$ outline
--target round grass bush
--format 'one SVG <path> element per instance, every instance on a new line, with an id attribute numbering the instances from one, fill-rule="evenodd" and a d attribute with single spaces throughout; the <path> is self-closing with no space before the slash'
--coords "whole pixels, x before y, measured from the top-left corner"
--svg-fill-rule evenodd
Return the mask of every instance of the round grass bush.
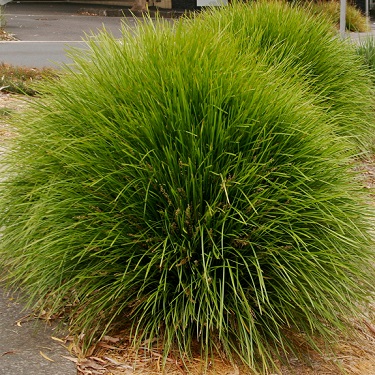
<path id="1" fill-rule="evenodd" d="M 360 150 L 366 152 L 374 142 L 374 94 L 368 73 L 361 65 L 352 43 L 341 41 L 336 31 L 325 18 L 317 16 L 303 7 L 289 5 L 282 2 L 273 2 L 271 6 L 268 1 L 261 1 L 251 4 L 237 3 L 225 10 L 214 8 L 198 17 L 200 22 L 195 19 L 192 26 L 196 33 L 204 33 L 206 29 L 232 33 L 236 39 L 242 41 L 241 53 L 252 53 L 256 51 L 264 57 L 268 64 L 278 66 L 284 75 L 291 76 L 298 75 L 308 85 L 309 91 L 320 98 L 315 97 L 315 102 L 320 105 L 336 120 L 336 131 L 351 138 L 358 145 Z"/>
<path id="2" fill-rule="evenodd" d="M 336 132 L 337 120 L 310 91 L 308 78 L 284 73 L 279 64 L 270 65 L 267 54 L 258 50 L 243 52 L 243 40 L 230 32 L 205 29 L 198 33 L 188 21 L 177 22 L 174 28 L 160 20 L 156 26 L 149 22 L 138 25 L 137 31 L 124 29 L 119 41 L 104 32 L 89 42 L 90 51 L 72 51 L 74 66 L 66 69 L 61 79 L 45 84 L 42 98 L 13 123 L 18 131 L 2 160 L 0 191 L 1 264 L 8 282 L 26 288 L 31 301 L 41 309 L 57 312 L 69 306 L 72 331 L 84 332 L 88 341 L 120 324 L 132 323 L 134 345 L 157 338 L 163 345 L 164 360 L 176 346 L 183 360 L 188 357 L 196 340 L 206 358 L 215 350 L 265 372 L 276 354 L 298 349 L 290 332 L 301 332 L 312 345 L 316 333 L 331 340 L 336 328 L 348 329 L 347 321 L 366 298 L 371 288 L 373 245 L 369 232 L 372 213 L 364 203 L 364 194 L 352 168 L 355 149 L 347 137 Z M 280 4 L 268 3 L 270 9 Z"/>

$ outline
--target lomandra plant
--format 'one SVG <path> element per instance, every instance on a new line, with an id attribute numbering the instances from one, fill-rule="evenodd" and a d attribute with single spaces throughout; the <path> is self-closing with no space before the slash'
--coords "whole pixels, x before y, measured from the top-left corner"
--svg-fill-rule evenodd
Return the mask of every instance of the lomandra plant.
<path id="1" fill-rule="evenodd" d="M 316 13 L 318 17 L 326 17 L 338 28 L 340 21 L 340 2 L 335 0 L 330 0 L 328 1 L 315 1 L 307 2 L 306 5 L 311 9 L 313 13 Z M 365 15 L 352 3 L 348 3 L 346 9 L 346 30 L 353 32 L 366 32 L 370 31 L 370 27 L 367 19 Z"/>
<path id="2" fill-rule="evenodd" d="M 297 75 L 308 84 L 309 92 L 320 97 L 314 101 L 336 119 L 337 126 L 333 126 L 333 130 L 350 137 L 358 146 L 360 150 L 365 151 L 373 144 L 375 131 L 373 118 L 374 106 L 374 96 L 373 89 L 369 82 L 368 72 L 362 67 L 351 43 L 344 43 L 338 38 L 337 31 L 325 17 L 315 16 L 312 12 L 308 12 L 306 8 L 288 5 L 281 1 L 270 4 L 266 0 L 249 5 L 238 3 L 224 11 L 216 9 L 203 13 L 200 17 L 200 22 L 194 19 L 193 26 L 197 34 L 206 29 L 215 29 L 218 33 L 227 32 L 232 33 L 237 40 L 242 41 L 241 53 L 245 54 L 249 52 L 256 51 L 263 56 L 269 65 L 273 66 L 277 65 L 285 76 L 292 76 Z"/>
<path id="3" fill-rule="evenodd" d="M 374 82 L 375 80 L 375 39 L 372 37 L 368 37 L 364 39 L 359 41 L 358 45 L 356 47 L 356 51 L 357 53 L 361 58 L 366 67 L 368 67 L 372 75 L 373 79 Z"/>
<path id="4" fill-rule="evenodd" d="M 60 79 L 44 86 L 45 95 L 15 122 L 17 134 L 2 161 L 0 213 L 1 241 L 1 264 L 6 278 L 11 284 L 26 288 L 31 301 L 39 308 L 57 312 L 70 306 L 71 330 L 93 340 L 119 324 L 132 323 L 132 345 L 151 345 L 156 339 L 163 347 L 164 362 L 173 349 L 187 363 L 194 347 L 199 347 L 207 361 L 211 353 L 223 353 L 232 361 L 240 360 L 252 369 L 265 372 L 273 366 L 275 356 L 299 350 L 292 333 L 301 333 L 312 346 L 317 334 L 330 341 L 337 329 L 347 331 L 348 322 L 371 290 L 373 251 L 369 231 L 372 214 L 363 201 L 363 190 L 352 172 L 353 157 L 356 149 L 348 139 L 333 130 L 337 120 L 319 105 L 304 77 L 282 74 L 279 64 L 271 65 L 260 51 L 242 53 L 243 41 L 227 31 L 206 30 L 199 34 L 185 21 L 176 22 L 173 27 L 161 21 L 139 24 L 136 32 L 124 29 L 121 41 L 104 32 L 88 42 L 89 51 L 71 51 L 74 64 Z"/>

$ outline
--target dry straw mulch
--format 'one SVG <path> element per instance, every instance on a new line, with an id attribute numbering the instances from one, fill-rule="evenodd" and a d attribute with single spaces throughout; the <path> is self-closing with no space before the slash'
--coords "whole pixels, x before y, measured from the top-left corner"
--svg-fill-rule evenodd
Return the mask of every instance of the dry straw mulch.
<path id="1" fill-rule="evenodd" d="M 0 28 L 0 41 L 15 41 L 17 40 L 13 34 L 7 33 L 4 29 Z"/>

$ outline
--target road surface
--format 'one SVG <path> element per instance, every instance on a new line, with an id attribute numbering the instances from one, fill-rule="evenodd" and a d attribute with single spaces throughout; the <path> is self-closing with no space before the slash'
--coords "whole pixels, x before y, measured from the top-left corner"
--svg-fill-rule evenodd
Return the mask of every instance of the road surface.
<path id="1" fill-rule="evenodd" d="M 64 63 L 69 63 L 70 59 L 66 55 L 66 50 L 71 46 L 84 48 L 84 41 L 89 35 L 97 33 L 104 28 L 116 37 L 121 36 L 121 26 L 123 22 L 134 27 L 136 21 L 131 17 L 108 17 L 91 15 L 82 8 L 82 4 L 34 3 L 21 3 L 13 2 L 6 6 L 6 23 L 5 31 L 13 35 L 18 41 L 6 41 L 0 42 L 0 62 L 23 66 L 36 67 L 55 66 Z"/>

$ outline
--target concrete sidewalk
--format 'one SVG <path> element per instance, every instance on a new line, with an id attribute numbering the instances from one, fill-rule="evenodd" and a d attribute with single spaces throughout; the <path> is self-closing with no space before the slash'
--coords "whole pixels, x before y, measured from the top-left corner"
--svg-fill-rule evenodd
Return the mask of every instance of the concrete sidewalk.
<path id="1" fill-rule="evenodd" d="M 23 306 L 17 300 L 6 294 L 0 286 L 0 375 L 73 375 L 77 374 L 76 365 L 71 361 L 63 357 L 71 355 L 68 351 L 58 340 L 52 338 L 58 338 L 62 335 L 52 326 L 47 326 L 45 322 L 37 320 L 28 316 L 28 312 L 23 310 Z"/>

